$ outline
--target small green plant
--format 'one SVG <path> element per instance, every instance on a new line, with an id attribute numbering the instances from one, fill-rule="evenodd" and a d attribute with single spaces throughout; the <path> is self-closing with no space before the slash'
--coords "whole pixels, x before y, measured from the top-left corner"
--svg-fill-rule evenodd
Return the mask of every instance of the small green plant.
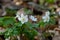
<path id="1" fill-rule="evenodd" d="M 29 22 L 28 22 L 24 24 L 23 24 L 20 22 L 16 22 L 17 20 L 13 17 L 1 17 L 0 20 L 0 26 L 1 24 L 3 28 L 4 27 L 6 29 L 4 33 L 3 31 L 3 35 L 5 35 L 5 38 L 12 37 L 10 36 L 15 36 L 23 34 L 25 34 L 29 40 L 34 40 L 34 35 L 35 37 L 38 33 L 37 30 L 33 29 L 36 27 L 34 25 L 37 25 L 35 23 L 33 26 L 33 24 Z M 38 25 L 37 26 L 38 28 Z"/>
<path id="2" fill-rule="evenodd" d="M 50 12 L 47 12 L 43 17 L 42 15 L 42 20 L 39 22 L 40 26 L 44 27 L 48 25 L 53 25 L 57 22 L 54 21 L 56 21 L 54 16 L 55 16 L 57 15 Z"/>
<path id="3" fill-rule="evenodd" d="M 5 38 L 6 38 L 15 36 L 24 34 L 29 40 L 34 40 L 34 37 L 38 35 L 38 31 L 34 28 L 38 28 L 42 26 L 42 27 L 46 27 L 46 25 L 48 25 L 55 24 L 55 20 L 54 17 L 50 16 L 50 12 L 46 12 L 45 16 L 43 16 L 41 21 L 36 23 L 32 23 L 28 20 L 30 20 L 28 17 L 30 16 L 28 15 L 30 12 L 29 10 L 28 12 L 26 8 L 25 11 L 23 14 L 19 14 L 21 15 L 17 14 L 16 17 L 0 17 L 0 26 L 4 27 L 5 28 L 5 32 L 4 32 L 1 34 L 5 36 Z M 38 21 L 36 20 L 38 19 L 33 16 L 30 17 L 31 18 L 33 22 Z M 12 13 L 15 14 L 17 12 L 15 11 Z M 27 12 L 27 15 L 24 15 L 25 12 L 26 14 Z M 11 12 L 9 11 L 10 14 L 13 10 Z"/>

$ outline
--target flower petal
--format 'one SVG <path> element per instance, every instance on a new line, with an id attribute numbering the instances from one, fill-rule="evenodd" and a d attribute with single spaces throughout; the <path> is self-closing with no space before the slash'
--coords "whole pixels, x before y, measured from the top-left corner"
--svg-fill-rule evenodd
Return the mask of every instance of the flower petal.
<path id="1" fill-rule="evenodd" d="M 29 18 L 33 21 L 37 21 L 37 17 L 36 19 L 35 17 L 31 15 Z"/>
<path id="2" fill-rule="evenodd" d="M 49 10 L 48 12 L 47 10 L 45 13 L 46 16 L 49 16 L 50 14 Z"/>
<path id="3" fill-rule="evenodd" d="M 50 18 L 49 16 L 42 16 L 43 21 L 45 22 L 49 22 Z"/>

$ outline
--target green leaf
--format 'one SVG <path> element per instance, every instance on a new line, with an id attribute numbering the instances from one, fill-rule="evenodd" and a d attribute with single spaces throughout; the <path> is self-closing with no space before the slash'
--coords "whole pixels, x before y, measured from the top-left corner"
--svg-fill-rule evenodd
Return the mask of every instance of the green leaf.
<path id="1" fill-rule="evenodd" d="M 38 28 L 40 26 L 38 25 L 40 24 L 37 23 L 33 24 L 34 29 L 35 28 Z"/>
<path id="2" fill-rule="evenodd" d="M 22 26 L 22 23 L 20 22 L 18 22 L 13 25 L 20 27 Z"/>
<path id="3" fill-rule="evenodd" d="M 32 23 L 28 22 L 26 23 L 25 23 L 27 27 L 32 28 L 33 27 Z"/>
<path id="4" fill-rule="evenodd" d="M 32 30 L 24 30 L 24 33 L 29 40 L 34 40 L 34 38 L 37 34 L 38 32 L 34 29 Z M 28 35 L 27 36 L 27 34 L 28 34 Z"/>
<path id="5" fill-rule="evenodd" d="M 7 27 L 5 26 L 13 25 L 15 23 L 15 19 L 12 17 L 5 17 L 3 21 L 3 23 L 4 21 L 3 26 Z"/>
<path id="6" fill-rule="evenodd" d="M 57 21 L 53 18 L 54 19 L 51 18 L 49 22 L 50 25 L 54 25 L 56 22 Z"/>
<path id="7" fill-rule="evenodd" d="M 40 21 L 39 24 L 40 26 L 44 27 L 45 26 L 43 21 Z"/>

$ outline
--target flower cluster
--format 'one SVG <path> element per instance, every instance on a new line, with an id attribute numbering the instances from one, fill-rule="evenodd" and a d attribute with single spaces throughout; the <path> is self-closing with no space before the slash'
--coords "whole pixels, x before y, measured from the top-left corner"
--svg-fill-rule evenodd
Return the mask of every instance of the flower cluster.
<path id="1" fill-rule="evenodd" d="M 36 19 L 35 16 L 31 15 L 27 15 L 26 11 L 23 11 L 26 9 L 23 8 L 21 9 L 17 12 L 15 19 L 16 18 L 18 18 L 19 22 L 20 20 L 22 24 L 23 24 L 29 21 L 29 20 L 36 21 L 37 21 L 37 17 Z"/>
<path id="2" fill-rule="evenodd" d="M 18 14 L 17 12 L 16 18 L 23 24 L 29 21 L 30 20 L 35 21 L 33 22 L 37 22 L 38 21 L 36 17 L 32 15 L 26 15 L 25 12 L 19 12 Z M 48 11 L 46 11 L 44 16 L 42 16 L 42 19 L 44 23 L 49 23 L 51 21 L 50 12 Z"/>
<path id="3" fill-rule="evenodd" d="M 27 20 L 30 19 L 33 21 L 37 21 L 37 17 L 36 19 L 35 17 L 31 15 L 31 17 L 30 15 L 28 19 L 28 15 L 24 15 L 22 12 L 20 15 L 16 15 L 16 19 L 17 17 L 20 22 L 21 20 L 22 25 L 23 24 L 29 21 Z"/>

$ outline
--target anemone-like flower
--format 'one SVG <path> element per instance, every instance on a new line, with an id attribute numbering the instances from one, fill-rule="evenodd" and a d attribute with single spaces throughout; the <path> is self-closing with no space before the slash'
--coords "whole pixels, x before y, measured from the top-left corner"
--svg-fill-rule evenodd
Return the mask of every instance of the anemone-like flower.
<path id="1" fill-rule="evenodd" d="M 19 22 L 20 20 L 23 25 L 25 23 L 28 22 L 28 15 L 21 14 L 22 15 L 18 16 L 17 15 Z"/>
<path id="2" fill-rule="evenodd" d="M 37 17 L 36 19 L 35 17 L 31 15 L 29 18 L 33 21 L 37 21 Z"/>
<path id="3" fill-rule="evenodd" d="M 50 18 L 49 16 L 42 16 L 43 21 L 45 22 L 49 22 Z"/>
<path id="4" fill-rule="evenodd" d="M 50 18 L 50 12 L 48 11 L 46 11 L 44 16 L 42 16 L 43 21 L 45 22 L 49 22 Z"/>

